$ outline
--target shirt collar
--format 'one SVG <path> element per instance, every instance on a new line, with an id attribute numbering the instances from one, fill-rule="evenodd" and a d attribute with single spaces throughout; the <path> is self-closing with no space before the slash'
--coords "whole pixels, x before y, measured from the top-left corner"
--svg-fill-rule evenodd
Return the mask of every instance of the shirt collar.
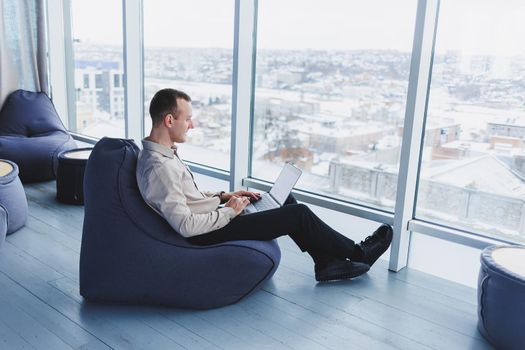
<path id="1" fill-rule="evenodd" d="M 174 145 L 170 148 L 167 147 L 158 143 L 152 141 L 148 141 L 146 138 L 142 140 L 143 149 L 155 152 L 162 154 L 162 155 L 170 158 L 174 158 L 177 150 L 177 147 L 178 146 Z"/>

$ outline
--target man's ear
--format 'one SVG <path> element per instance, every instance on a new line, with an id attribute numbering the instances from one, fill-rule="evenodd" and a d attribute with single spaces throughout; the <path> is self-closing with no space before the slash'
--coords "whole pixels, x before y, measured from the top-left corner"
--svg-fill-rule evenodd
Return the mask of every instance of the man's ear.
<path id="1" fill-rule="evenodd" d="M 172 125 L 172 114 L 169 113 L 164 116 L 163 121 L 164 126 L 169 127 L 173 126 Z"/>

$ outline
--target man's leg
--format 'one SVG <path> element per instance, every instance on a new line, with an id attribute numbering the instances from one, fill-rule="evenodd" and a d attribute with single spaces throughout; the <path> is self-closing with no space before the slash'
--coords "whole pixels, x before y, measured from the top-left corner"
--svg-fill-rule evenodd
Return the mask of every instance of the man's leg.
<path id="1" fill-rule="evenodd" d="M 311 249 L 307 251 L 312 258 L 318 267 L 319 266 L 325 265 L 331 261 L 333 261 L 334 258 L 328 255 L 313 249 Z M 298 203 L 294 196 L 290 194 L 283 205 L 297 204 Z M 355 248 L 354 251 L 353 255 L 355 256 L 356 252 Z"/>
<path id="2" fill-rule="evenodd" d="M 297 204 L 297 200 L 295 198 L 291 193 L 287 198 L 284 204 L 283 204 L 284 206 L 292 204 Z"/>
<path id="3" fill-rule="evenodd" d="M 393 231 L 391 225 L 383 224 L 372 234 L 358 244 L 355 245 L 353 254 L 350 256 L 350 260 L 367 264 L 371 267 L 380 256 L 387 250 L 391 243 L 393 236 Z M 315 252 L 309 252 L 316 263 L 321 262 L 326 262 L 326 257 L 321 254 L 315 255 Z M 297 204 L 297 202 L 294 197 L 290 194 L 284 205 Z"/>
<path id="4" fill-rule="evenodd" d="M 191 243 L 203 245 L 219 243 L 234 240 L 269 240 L 288 234 L 302 251 L 307 251 L 315 262 L 315 277 L 317 281 L 326 281 L 352 278 L 361 275 L 370 269 L 368 264 L 347 260 L 354 252 L 356 246 L 354 242 L 331 228 L 323 222 L 306 206 L 302 204 L 295 204 L 291 201 L 281 208 L 237 217 L 224 227 L 218 230 L 202 235 L 193 237 L 189 239 Z"/>
<path id="5" fill-rule="evenodd" d="M 316 260 L 327 257 L 343 260 L 351 257 L 354 252 L 355 242 L 334 230 L 317 217 L 305 204 L 293 204 L 289 197 L 290 203 L 280 208 L 262 212 L 236 217 L 226 226 L 218 230 L 205 234 L 193 237 L 188 240 L 195 244 L 206 245 L 235 240 L 270 240 L 285 235 L 289 235 L 303 252 L 309 252 L 316 263 L 321 262 Z"/>

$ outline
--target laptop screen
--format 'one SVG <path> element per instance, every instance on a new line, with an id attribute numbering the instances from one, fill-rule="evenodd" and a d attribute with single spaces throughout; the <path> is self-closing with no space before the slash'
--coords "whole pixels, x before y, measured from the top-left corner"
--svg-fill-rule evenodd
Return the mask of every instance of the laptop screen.
<path id="1" fill-rule="evenodd" d="M 283 168 L 280 174 L 274 184 L 269 194 L 281 205 L 283 205 L 301 175 L 302 171 L 296 167 L 289 163 L 286 163 Z"/>

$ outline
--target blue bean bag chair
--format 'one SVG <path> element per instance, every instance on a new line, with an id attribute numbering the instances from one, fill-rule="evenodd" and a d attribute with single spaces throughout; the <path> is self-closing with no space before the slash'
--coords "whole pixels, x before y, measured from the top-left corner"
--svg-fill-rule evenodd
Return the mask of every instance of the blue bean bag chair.
<path id="1" fill-rule="evenodd" d="M 492 246 L 485 249 L 481 255 L 481 265 L 478 282 L 478 329 L 496 349 L 520 350 L 525 348 L 525 246 Z"/>
<path id="2" fill-rule="evenodd" d="M 0 157 L 13 161 L 18 165 L 22 182 L 35 182 L 51 180 L 56 177 L 57 156 L 60 152 L 71 149 L 76 148 L 76 143 L 66 130 L 51 101 L 45 93 L 16 90 L 8 96 L 0 112 Z"/>
<path id="3" fill-rule="evenodd" d="M 6 221 L 7 225 L 6 230 L 7 235 L 13 233 L 25 225 L 28 214 L 28 207 L 27 200 L 23 186 L 18 176 L 19 171 L 16 163 L 6 160 L 0 159 L 4 166 L 6 165 L 10 168 L 9 172 L 0 176 L 0 204 L 5 212 Z"/>
<path id="4" fill-rule="evenodd" d="M 80 259 L 80 293 L 87 300 L 109 302 L 161 304 L 183 308 L 202 309 L 214 308 L 234 303 L 261 287 L 274 273 L 280 260 L 280 249 L 275 241 L 235 241 L 209 246 L 196 246 L 191 244 L 174 230 L 168 223 L 145 203 L 138 189 L 135 172 L 139 150 L 132 140 L 103 138 L 96 144 L 86 165 L 84 182 L 85 212 Z"/>

